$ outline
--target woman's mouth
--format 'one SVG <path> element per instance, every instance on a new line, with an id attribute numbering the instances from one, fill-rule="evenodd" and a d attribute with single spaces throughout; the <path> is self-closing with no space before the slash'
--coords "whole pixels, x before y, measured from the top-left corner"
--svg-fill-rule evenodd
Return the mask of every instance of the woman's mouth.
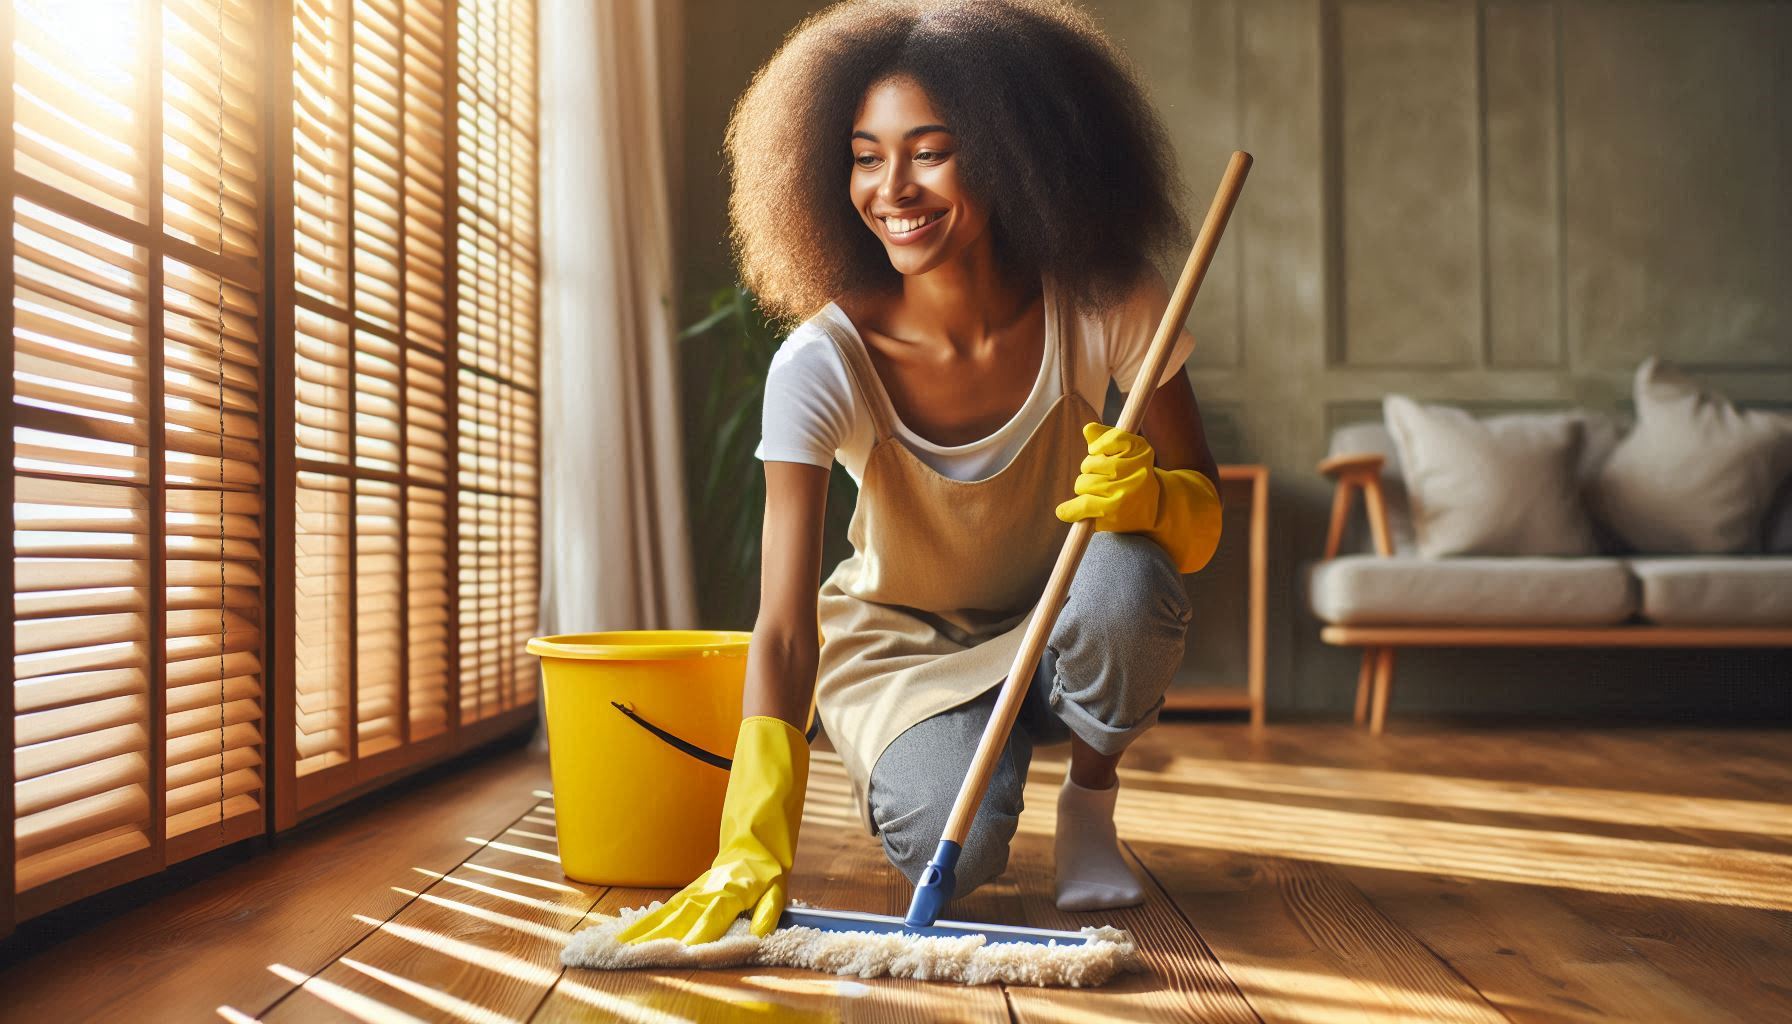
<path id="1" fill-rule="evenodd" d="M 886 236 L 892 243 L 905 244 L 918 239 L 922 236 L 929 233 L 932 226 L 944 217 L 946 210 L 938 210 L 906 217 L 885 217 L 879 218 L 884 224 Z"/>

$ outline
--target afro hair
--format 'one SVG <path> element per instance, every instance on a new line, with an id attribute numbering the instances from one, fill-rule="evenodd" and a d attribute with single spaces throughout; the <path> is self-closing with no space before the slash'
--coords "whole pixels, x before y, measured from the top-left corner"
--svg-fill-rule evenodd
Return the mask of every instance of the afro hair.
<path id="1" fill-rule="evenodd" d="M 804 319 L 833 299 L 890 290 L 901 280 L 877 238 L 864 226 L 848 195 L 851 127 L 868 88 L 893 76 L 918 82 L 953 130 L 965 187 L 990 206 L 992 240 L 999 263 L 1012 272 L 1049 277 L 1080 309 L 1102 310 L 1126 294 L 1155 258 L 1187 242 L 1188 227 L 1181 211 L 1182 190 L 1168 138 L 1129 62 L 1086 13 L 1060 0 L 846 0 L 809 17 L 794 29 L 737 101 L 724 145 L 731 175 L 731 238 L 742 277 L 768 314 L 790 323 Z"/>

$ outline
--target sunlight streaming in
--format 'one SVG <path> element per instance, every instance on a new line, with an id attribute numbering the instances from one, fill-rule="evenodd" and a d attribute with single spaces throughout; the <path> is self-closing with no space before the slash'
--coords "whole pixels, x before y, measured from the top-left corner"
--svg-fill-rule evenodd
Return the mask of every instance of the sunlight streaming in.
<path id="1" fill-rule="evenodd" d="M 343 965 L 410 996 L 459 1021 L 465 1021 L 471 1024 L 520 1024 L 515 1019 L 429 987 L 420 983 L 344 956 L 337 961 Z"/>
<path id="2" fill-rule="evenodd" d="M 1341 963 L 1339 975 L 1275 967 L 1248 956 L 1227 956 L 1226 971 L 1266 1019 L 1328 1024 L 1341 1019 L 1366 1020 L 1382 1024 L 1503 1024 L 1507 1019 L 1487 1006 L 1395 983 L 1378 971 L 1375 977 L 1351 977 L 1349 963 Z M 1382 970 L 1397 969 L 1392 963 L 1375 965 Z"/>
<path id="3" fill-rule="evenodd" d="M 582 911 L 534 897 L 523 895 L 469 880 L 447 876 L 438 879 L 439 883 L 456 886 L 484 894 L 492 897 L 576 920 L 584 916 Z M 420 895 L 393 885 L 393 890 L 412 898 Z"/>
<path id="4" fill-rule="evenodd" d="M 475 837 L 465 837 L 466 841 L 476 845 L 489 848 L 536 858 L 558 864 L 559 860 L 557 855 L 493 840 L 486 840 Z"/>
<path id="5" fill-rule="evenodd" d="M 1120 776 L 1130 784 L 1162 789 L 1166 783 L 1257 789 L 1267 792 L 1445 806 L 1484 811 L 1564 817 L 1665 828 L 1684 827 L 1792 836 L 1792 804 L 1722 799 L 1629 791 L 1542 785 L 1517 782 L 1358 769 L 1240 762 L 1177 756 L 1165 767 L 1148 770 L 1120 768 Z M 1034 763 L 1053 783 L 1060 781 L 1066 768 L 1062 762 Z"/>
<path id="6" fill-rule="evenodd" d="M 582 891 L 575 886 L 560 882 L 537 878 L 519 873 L 470 862 L 461 864 L 461 868 L 524 884 L 532 885 L 558 892 L 574 893 Z"/>
<path id="7" fill-rule="evenodd" d="M 552 843 L 557 843 L 556 835 L 540 833 L 514 828 L 505 829 L 505 834 Z"/>
<path id="8" fill-rule="evenodd" d="M 701 1016 L 706 1019 L 717 1019 L 723 1015 L 753 1019 L 764 1015 L 780 1021 L 813 1021 L 833 1019 L 830 1015 L 800 1009 L 781 1003 L 758 998 L 728 983 L 733 979 L 712 980 L 701 972 L 696 972 L 684 977 L 664 977 L 659 979 L 666 987 L 699 996 L 712 1005 L 705 1007 Z"/>
<path id="9" fill-rule="evenodd" d="M 777 976 L 760 974 L 744 976 L 742 982 L 775 991 L 799 994 L 834 996 L 857 999 L 870 994 L 871 988 L 862 982 L 845 979 Z"/>
<path id="10" fill-rule="evenodd" d="M 471 916 L 495 925 L 558 944 L 564 944 L 570 937 L 570 932 L 484 908 L 452 900 L 426 892 L 415 895 L 418 900 Z"/>
<path id="11" fill-rule="evenodd" d="M 639 1005 L 630 1000 L 562 977 L 555 989 L 555 993 L 614 1016 L 615 1019 L 633 1024 L 688 1024 L 690 1018 Z"/>
<path id="12" fill-rule="evenodd" d="M 1121 835 L 1126 838 L 1384 868 L 1433 871 L 1470 877 L 1792 910 L 1792 856 L 1676 843 L 1597 836 L 1564 831 L 1498 826 L 1284 805 L 1254 801 L 1123 790 L 1116 813 Z M 1052 807 L 1056 787 L 1035 783 L 1027 788 L 1027 801 L 1038 807 Z M 1052 822 L 1022 816 L 1021 828 L 1048 834 Z"/>
<path id="13" fill-rule="evenodd" d="M 327 980 L 309 976 L 302 972 L 281 964 L 271 964 L 267 969 L 283 979 L 299 986 L 298 991 L 312 995 L 357 1020 L 374 1024 L 425 1024 L 421 1019 Z"/>
<path id="14" fill-rule="evenodd" d="M 383 932 L 427 950 L 445 954 L 475 967 L 501 973 L 530 985 L 548 986 L 559 976 L 559 971 L 546 968 L 515 956 L 426 929 L 390 921 L 378 922 L 360 915 L 354 916 Z"/>

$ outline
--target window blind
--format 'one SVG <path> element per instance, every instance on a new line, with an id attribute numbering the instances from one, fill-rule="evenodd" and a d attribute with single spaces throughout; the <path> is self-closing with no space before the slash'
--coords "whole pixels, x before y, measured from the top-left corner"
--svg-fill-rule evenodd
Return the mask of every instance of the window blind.
<path id="1" fill-rule="evenodd" d="M 539 578 L 534 10 L 528 0 L 5 0 L 0 5 L 0 149 L 12 163 L 1 187 L 10 224 L 0 236 L 0 329 L 11 337 L 0 375 L 8 389 L 0 502 L 15 544 L 0 579 L 14 594 L 14 628 L 0 636 L 14 683 L 0 692 L 0 748 L 13 751 L 14 785 L 0 788 L 0 862 L 13 864 L 15 886 L 0 886 L 0 933 L 12 922 L 306 815 L 533 719 L 534 669 L 522 646 L 534 631 Z"/>
<path id="2" fill-rule="evenodd" d="M 13 770 L 10 841 L 17 916 L 26 916 L 264 829 L 262 269 L 261 94 L 254 70 L 258 9 L 250 0 L 94 0 L 80 5 L 14 0 L 5 26 L 6 150 L 8 394 L 6 498 L 14 551 L 6 564 L 13 595 L 9 727 Z"/>
<path id="3" fill-rule="evenodd" d="M 535 624 L 538 551 L 535 522 L 536 260 L 532 4 L 441 0 L 295 0 L 292 45 L 293 508 L 294 816 L 449 747 L 464 746 L 485 732 L 463 728 L 516 710 L 534 699 L 533 671 L 522 649 Z"/>
<path id="4" fill-rule="evenodd" d="M 533 630 L 537 612 L 539 513 L 537 482 L 537 254 L 534 29 L 532 5 L 514 0 L 460 0 L 458 134 L 458 372 L 457 376 L 459 505 L 460 713 L 463 721 L 477 721 L 534 699 L 536 669 L 523 647 Z"/>
<path id="5" fill-rule="evenodd" d="M 442 453 L 442 255 L 446 238 L 443 163 L 445 21 L 439 3 L 300 0 L 295 5 L 293 54 L 296 329 L 297 603 L 296 735 L 299 777 L 335 770 L 338 790 L 380 770 L 377 757 L 448 728 L 440 667 L 446 663 L 447 632 L 426 627 L 412 638 L 406 626 L 413 610 L 446 605 L 446 579 L 409 575 L 409 521 L 443 506 L 446 483 Z"/>

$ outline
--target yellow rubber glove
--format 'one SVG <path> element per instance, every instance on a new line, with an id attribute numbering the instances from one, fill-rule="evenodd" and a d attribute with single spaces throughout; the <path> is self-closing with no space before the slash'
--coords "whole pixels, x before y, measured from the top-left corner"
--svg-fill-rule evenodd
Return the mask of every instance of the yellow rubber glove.
<path id="1" fill-rule="evenodd" d="M 1065 522 L 1094 518 L 1096 531 L 1145 534 L 1169 552 L 1180 573 L 1192 573 L 1207 565 L 1217 547 L 1222 527 L 1222 507 L 1214 482 L 1193 469 L 1169 470 L 1154 468 L 1154 451 L 1144 437 L 1098 423 L 1088 423 L 1082 430 L 1089 449 L 1075 484 L 1076 496 L 1056 507 L 1057 518 Z"/>
<path id="2" fill-rule="evenodd" d="M 710 868 L 658 909 L 634 921 L 617 936 L 624 943 L 670 938 L 689 944 L 709 942 L 721 937 L 740 914 L 751 911 L 750 930 L 761 938 L 774 929 L 786 903 L 787 879 L 795 854 L 809 764 L 809 748 L 802 732 L 778 718 L 757 715 L 742 720 L 723 806 L 719 850 Z"/>

